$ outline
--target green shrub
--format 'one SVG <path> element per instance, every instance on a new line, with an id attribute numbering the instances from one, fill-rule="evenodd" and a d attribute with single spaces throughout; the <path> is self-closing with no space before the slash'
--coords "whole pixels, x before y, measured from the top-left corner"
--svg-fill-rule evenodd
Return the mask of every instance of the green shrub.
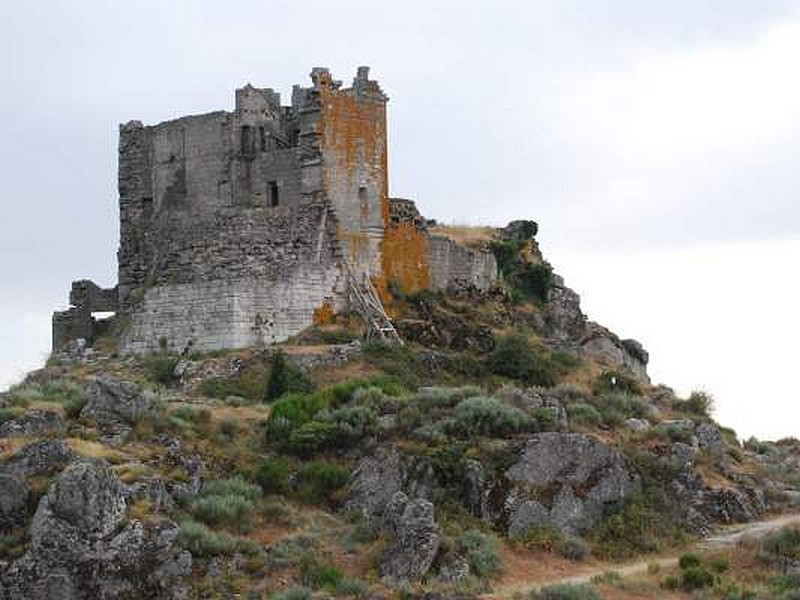
<path id="1" fill-rule="evenodd" d="M 525 531 L 523 535 L 517 537 L 514 541 L 530 550 L 540 550 L 550 552 L 555 551 L 563 539 L 560 532 L 551 525 L 538 525 L 530 528 Z"/>
<path id="2" fill-rule="evenodd" d="M 646 496 L 638 494 L 629 499 L 621 510 L 608 518 L 597 527 L 591 535 L 595 544 L 593 553 L 601 557 L 619 558 L 639 554 L 651 552 L 658 548 L 666 525 L 663 513 L 659 511 L 648 501 Z"/>
<path id="3" fill-rule="evenodd" d="M 308 455 L 314 452 L 326 449 L 330 447 L 335 447 L 339 441 L 338 436 L 338 429 L 335 423 L 315 420 L 305 423 L 290 433 L 286 444 L 286 448 L 293 453 L 303 455 Z"/>
<path id="4" fill-rule="evenodd" d="M 267 435 L 269 439 L 287 439 L 293 430 L 313 419 L 316 414 L 329 406 L 329 399 L 320 393 L 308 394 L 291 393 L 283 396 L 272 407 L 267 422 Z"/>
<path id="5" fill-rule="evenodd" d="M 320 563 L 315 559 L 310 557 L 306 557 L 301 564 L 300 571 L 301 580 L 303 584 L 314 589 L 321 589 L 334 590 L 343 578 L 343 574 L 340 569 L 333 565 Z"/>
<path id="6" fill-rule="evenodd" d="M 537 591 L 532 592 L 530 596 L 530 600 L 602 600 L 602 598 L 594 588 L 586 584 L 558 584 L 560 585 L 549 586 Z"/>
<path id="7" fill-rule="evenodd" d="M 266 402 L 272 402 L 290 393 L 309 393 L 313 391 L 313 384 L 304 373 L 288 360 L 285 354 L 278 349 L 272 356 L 270 360 L 270 367 L 269 376 L 267 380 L 265 394 L 264 398 Z"/>
<path id="8" fill-rule="evenodd" d="M 213 525 L 228 524 L 241 524 L 246 522 L 255 509 L 254 501 L 261 497 L 262 493 L 260 488 L 241 479 L 229 479 L 227 480 L 216 480 L 207 482 L 201 490 L 199 495 L 190 501 L 188 507 L 193 516 L 207 524 Z"/>
<path id="9" fill-rule="evenodd" d="M 168 416 L 168 421 L 173 427 L 182 432 L 189 430 L 193 430 L 199 433 L 205 433 L 210 431 L 212 417 L 211 413 L 208 409 L 191 406 L 179 406 L 170 412 Z"/>
<path id="10" fill-rule="evenodd" d="M 237 477 L 236 478 L 220 480 L 212 480 L 205 482 L 200 494 L 202 496 L 220 496 L 233 495 L 240 496 L 249 500 L 254 501 L 258 499 L 262 496 L 262 492 L 259 486 L 246 482 L 244 479 Z"/>
<path id="11" fill-rule="evenodd" d="M 345 486 L 349 478 L 349 470 L 335 463 L 324 461 L 314 461 L 304 465 L 297 474 L 296 482 L 298 495 L 306 501 L 317 504 L 324 503 L 333 504 L 336 500 L 336 493 Z"/>
<path id="12" fill-rule="evenodd" d="M 637 395 L 641 395 L 641 388 L 637 380 L 628 374 L 613 370 L 604 370 L 593 383 L 593 390 L 596 395 L 602 395 L 606 394 L 617 393 Z"/>
<path id="13" fill-rule="evenodd" d="M 258 547 L 254 542 L 237 537 L 224 532 L 217 532 L 210 529 L 205 525 L 190 519 L 180 521 L 180 531 L 178 540 L 182 547 L 188 550 L 195 556 L 210 556 L 240 552 L 251 554 L 257 551 Z"/>
<path id="14" fill-rule="evenodd" d="M 494 349 L 488 359 L 488 367 L 492 373 L 521 381 L 531 385 L 553 386 L 555 382 L 556 370 L 549 358 L 543 351 L 534 347 L 525 335 L 517 333 L 512 333 L 498 339 Z"/>
<path id="15" fill-rule="evenodd" d="M 673 403 L 673 408 L 679 411 L 702 417 L 709 417 L 714 409 L 714 398 L 710 393 L 703 391 L 696 390 L 692 392 L 687 400 L 678 400 Z"/>
<path id="16" fill-rule="evenodd" d="M 537 263 L 527 263 L 519 267 L 516 272 L 511 278 L 512 284 L 525 298 L 533 300 L 538 303 L 543 304 L 547 302 L 552 284 L 553 274 L 553 270 L 551 265 L 545 261 Z"/>
<path id="17" fill-rule="evenodd" d="M 265 460 L 260 466 L 256 474 L 256 480 L 265 494 L 286 494 L 289 490 L 289 464 L 285 459 L 277 458 Z"/>
<path id="18" fill-rule="evenodd" d="M 240 430 L 239 424 L 236 418 L 230 417 L 226 417 L 221 419 L 219 423 L 219 430 L 222 435 L 230 440 L 232 440 L 236 437 Z"/>
<path id="19" fill-rule="evenodd" d="M 265 401 L 270 402 L 275 400 L 286 394 L 289 390 L 289 369 L 285 355 L 282 351 L 277 351 L 271 356 L 270 367 L 270 371 L 265 392 Z"/>
<path id="20" fill-rule="evenodd" d="M 494 398 L 484 397 L 472 397 L 462 401 L 456 406 L 453 419 L 448 423 L 447 430 L 454 435 L 462 437 L 470 437 L 478 435 L 495 436 L 502 436 L 530 430 L 536 422 L 524 412 L 517 408 L 504 403 Z"/>
<path id="21" fill-rule="evenodd" d="M 574 537 L 565 537 L 558 545 L 558 551 L 560 555 L 570 560 L 577 561 L 585 560 L 590 555 L 590 550 L 588 544 L 582 539 Z"/>
<path id="22" fill-rule="evenodd" d="M 58 380 L 43 384 L 23 384 L 12 387 L 1 399 L 11 407 L 27 407 L 33 402 L 51 402 L 63 405 L 67 414 L 71 418 L 76 418 L 86 403 L 84 388 L 78 383 L 68 380 Z"/>
<path id="23" fill-rule="evenodd" d="M 497 540 L 494 536 L 484 533 L 476 529 L 470 529 L 462 532 L 458 539 L 458 546 L 469 562 L 471 571 L 480 578 L 485 578 L 502 572 L 504 567 Z"/>
<path id="24" fill-rule="evenodd" d="M 718 556 L 711 559 L 710 566 L 713 571 L 719 574 L 726 572 L 730 566 L 730 561 L 726 557 Z"/>
<path id="25" fill-rule="evenodd" d="M 603 421 L 602 414 L 593 406 L 583 402 L 579 402 L 574 404 L 568 405 L 567 409 L 569 420 L 573 424 L 592 427 L 597 426 Z"/>
<path id="26" fill-rule="evenodd" d="M 336 384 L 322 391 L 322 393 L 330 398 L 330 406 L 339 407 L 356 399 L 357 392 L 362 391 L 366 388 L 377 388 L 383 394 L 389 396 L 400 396 L 403 392 L 403 388 L 394 377 L 381 376 L 372 378 L 356 378 Z"/>
<path id="27" fill-rule="evenodd" d="M 25 413 L 25 409 L 20 406 L 11 406 L 13 407 L 0 408 L 0 424 L 18 417 Z"/>
<path id="28" fill-rule="evenodd" d="M 263 365 L 255 363 L 247 365 L 234 375 L 207 379 L 202 382 L 199 389 L 203 395 L 224 400 L 233 396 L 243 398 L 250 402 L 259 402 L 264 398 L 266 386 L 266 370 Z"/>
<path id="29" fill-rule="evenodd" d="M 248 499 L 235 495 L 228 495 L 224 496 L 210 496 L 197 498 L 191 501 L 189 509 L 192 514 L 201 521 L 210 525 L 230 524 L 240 522 L 254 512 L 254 504 Z"/>
<path id="30" fill-rule="evenodd" d="M 152 381 L 165 385 L 169 385 L 175 381 L 175 376 L 174 372 L 180 358 L 163 353 L 157 353 L 146 356 L 143 361 L 148 377 Z"/>
<path id="31" fill-rule="evenodd" d="M 682 569 L 686 569 L 700 566 L 701 562 L 699 557 L 695 554 L 691 553 L 687 553 L 680 556 L 679 561 L 679 567 Z"/>
<path id="32" fill-rule="evenodd" d="M 800 558 L 800 528 L 787 526 L 775 533 L 771 534 L 764 538 L 761 545 L 762 551 L 769 556 L 781 558 L 792 559 Z"/>
<path id="33" fill-rule="evenodd" d="M 692 566 L 682 570 L 681 577 L 681 585 L 684 590 L 689 591 L 697 590 L 713 586 L 715 581 L 714 576 L 704 568 L 700 566 Z"/>

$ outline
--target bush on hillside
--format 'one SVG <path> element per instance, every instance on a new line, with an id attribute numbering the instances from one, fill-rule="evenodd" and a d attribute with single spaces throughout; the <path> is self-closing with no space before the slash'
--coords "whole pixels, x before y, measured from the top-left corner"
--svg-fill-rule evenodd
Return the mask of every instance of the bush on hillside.
<path id="1" fill-rule="evenodd" d="M 714 398 L 710 393 L 703 391 L 696 390 L 692 392 L 687 400 L 678 400 L 673 403 L 673 408 L 679 411 L 702 417 L 710 417 L 714 409 Z"/>
<path id="2" fill-rule="evenodd" d="M 290 393 L 310 393 L 313 389 L 313 385 L 306 375 L 287 359 L 286 354 L 277 349 L 273 354 L 270 360 L 270 370 L 266 385 L 265 395 L 264 398 L 266 402 L 272 402 Z"/>
<path id="3" fill-rule="evenodd" d="M 534 347 L 525 335 L 513 333 L 498 339 L 494 348 L 488 360 L 488 366 L 492 373 L 518 380 L 530 385 L 552 386 L 555 382 L 556 370 L 545 352 Z"/>
<path id="4" fill-rule="evenodd" d="M 296 481 L 296 490 L 299 497 L 308 502 L 315 504 L 336 504 L 338 493 L 348 482 L 350 473 L 348 469 L 337 464 L 325 461 L 314 461 L 304 465 L 297 474 Z"/>
<path id="5" fill-rule="evenodd" d="M 279 458 L 274 458 L 263 461 L 260 465 L 256 474 L 256 481 L 260 486 L 264 494 L 286 494 L 289 490 L 289 464 L 285 459 Z"/>
<path id="6" fill-rule="evenodd" d="M 500 437 L 533 429 L 537 422 L 521 410 L 490 397 L 472 397 L 462 401 L 456 406 L 453 417 L 448 423 L 445 430 L 458 437 L 471 437 L 480 435 Z"/>
<path id="7" fill-rule="evenodd" d="M 501 573 L 504 568 L 502 556 L 499 550 L 497 539 L 492 535 L 484 533 L 476 529 L 470 529 L 462 532 L 458 539 L 458 545 L 460 550 L 468 560 L 471 572 L 482 579 Z"/>

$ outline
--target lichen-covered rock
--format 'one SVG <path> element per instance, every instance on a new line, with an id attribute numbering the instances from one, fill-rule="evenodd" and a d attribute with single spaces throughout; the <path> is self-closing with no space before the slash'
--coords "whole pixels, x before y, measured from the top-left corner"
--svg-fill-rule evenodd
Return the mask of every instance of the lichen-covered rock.
<path id="1" fill-rule="evenodd" d="M 122 485 L 106 462 L 95 460 L 81 460 L 70 465 L 52 484 L 40 502 L 30 528 L 30 542 L 27 553 L 0 573 L 0 597 L 12 600 L 48 600 L 55 598 L 66 600 L 131 600 L 135 598 L 151 598 L 155 600 L 175 600 L 186 597 L 187 591 L 184 581 L 191 569 L 191 556 L 176 547 L 178 526 L 168 521 L 147 525 L 138 520 L 124 521 L 126 505 Z"/>
<path id="2" fill-rule="evenodd" d="M 406 467 L 400 454 L 394 447 L 379 449 L 375 455 L 361 459 L 352 474 L 349 484 L 345 510 L 359 513 L 367 517 L 374 517 L 381 518 L 387 506 L 397 492 L 402 490 L 405 480 Z"/>
<path id="3" fill-rule="evenodd" d="M 614 334 L 606 328 L 594 322 L 589 322 L 586 329 L 586 333 L 579 343 L 582 352 L 592 359 L 613 368 L 624 370 L 643 382 L 649 383 L 649 377 L 647 373 L 647 367 L 649 356 L 640 343 L 635 340 L 621 340 Z"/>
<path id="4" fill-rule="evenodd" d="M 156 397 L 151 392 L 142 390 L 139 386 L 134 383 L 107 377 L 99 377 L 86 387 L 87 402 L 81 412 L 81 418 L 95 422 L 108 439 L 118 442 L 124 440 L 130 432 L 132 426 L 152 411 Z"/>
<path id="5" fill-rule="evenodd" d="M 66 429 L 66 424 L 63 418 L 55 412 L 42 410 L 31 410 L 18 417 L 5 422 L 0 427 L 0 438 L 17 437 L 31 437 L 63 434 Z"/>
<path id="6" fill-rule="evenodd" d="M 563 280 L 559 277 L 555 277 L 549 291 L 547 302 L 547 316 L 546 323 L 548 336 L 557 341 L 574 341 L 579 339 L 584 335 L 586 327 L 586 317 L 581 310 L 580 303 L 580 296 L 574 291 L 564 285 Z"/>
<path id="7" fill-rule="evenodd" d="M 29 488 L 24 479 L 16 475 L 0 473 L 0 531 L 6 531 L 22 526 L 27 515 L 27 505 L 29 497 Z"/>
<path id="8" fill-rule="evenodd" d="M 394 521 L 394 539 L 382 558 L 379 570 L 380 576 L 389 584 L 400 585 L 419 580 L 429 571 L 438 551 L 440 543 L 439 528 L 435 520 L 433 503 L 421 498 L 410 500 L 405 499 L 401 516 Z M 397 513 L 403 501 L 402 495 L 397 495 L 393 512 Z"/>
<path id="9" fill-rule="evenodd" d="M 718 488 L 705 491 L 702 497 L 702 512 L 713 521 L 724 524 L 753 521 L 765 511 L 764 497 L 754 490 L 734 488 Z"/>
<path id="10" fill-rule="evenodd" d="M 62 440 L 42 440 L 24 446 L 4 464 L 0 467 L 0 471 L 25 476 L 35 476 L 49 474 L 61 469 L 74 457 L 73 450 Z"/>
<path id="11" fill-rule="evenodd" d="M 630 418 L 625 421 L 625 426 L 634 431 L 647 431 L 650 427 L 650 422 L 645 419 L 637 418 Z"/>
<path id="12" fill-rule="evenodd" d="M 505 474 L 511 489 L 506 499 L 504 510 L 509 526 L 509 535 L 522 536 L 526 527 L 547 523 L 562 531 L 580 533 L 592 528 L 604 517 L 614 512 L 638 488 L 639 476 L 632 470 L 624 456 L 616 450 L 591 437 L 582 434 L 549 432 L 533 436 L 526 444 L 517 461 Z"/>
<path id="13" fill-rule="evenodd" d="M 705 451 L 714 456 L 721 457 L 726 453 L 727 447 L 719 428 L 715 423 L 705 422 L 698 425 L 695 431 L 695 435 L 697 439 L 700 449 Z"/>

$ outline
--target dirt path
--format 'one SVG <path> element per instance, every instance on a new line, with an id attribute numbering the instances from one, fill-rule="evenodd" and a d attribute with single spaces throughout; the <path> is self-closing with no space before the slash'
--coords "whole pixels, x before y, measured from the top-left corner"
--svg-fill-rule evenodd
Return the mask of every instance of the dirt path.
<path id="1" fill-rule="evenodd" d="M 517 593 L 525 594 L 531 591 L 557 584 L 579 584 L 588 583 L 594 578 L 610 571 L 617 573 L 623 578 L 647 572 L 651 565 L 657 565 L 661 568 L 670 568 L 678 565 L 679 555 L 648 557 L 647 559 L 624 563 L 609 563 L 586 570 L 576 563 L 575 569 L 577 574 L 565 577 L 562 573 L 552 578 L 518 579 L 511 583 L 499 586 L 485 598 L 508 598 Z M 786 525 L 800 523 L 800 514 L 791 514 L 771 519 L 726 527 L 698 543 L 692 548 L 696 551 L 713 551 L 733 546 L 744 537 L 760 538 Z M 679 554 L 682 554 L 691 549 L 686 549 Z"/>

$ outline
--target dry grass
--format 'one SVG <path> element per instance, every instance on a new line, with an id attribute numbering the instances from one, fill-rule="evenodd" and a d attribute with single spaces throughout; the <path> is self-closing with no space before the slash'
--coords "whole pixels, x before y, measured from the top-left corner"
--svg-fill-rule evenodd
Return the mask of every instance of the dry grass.
<path id="1" fill-rule="evenodd" d="M 483 226 L 453 225 L 436 225 L 429 230 L 433 235 L 440 235 L 451 239 L 457 243 L 469 247 L 482 247 L 494 237 L 495 232 L 495 228 Z"/>
<path id="2" fill-rule="evenodd" d="M 85 457 L 104 459 L 112 463 L 117 464 L 124 462 L 129 458 L 124 453 L 101 443 L 77 438 L 68 438 L 66 441 L 69 446 L 75 453 Z"/>

